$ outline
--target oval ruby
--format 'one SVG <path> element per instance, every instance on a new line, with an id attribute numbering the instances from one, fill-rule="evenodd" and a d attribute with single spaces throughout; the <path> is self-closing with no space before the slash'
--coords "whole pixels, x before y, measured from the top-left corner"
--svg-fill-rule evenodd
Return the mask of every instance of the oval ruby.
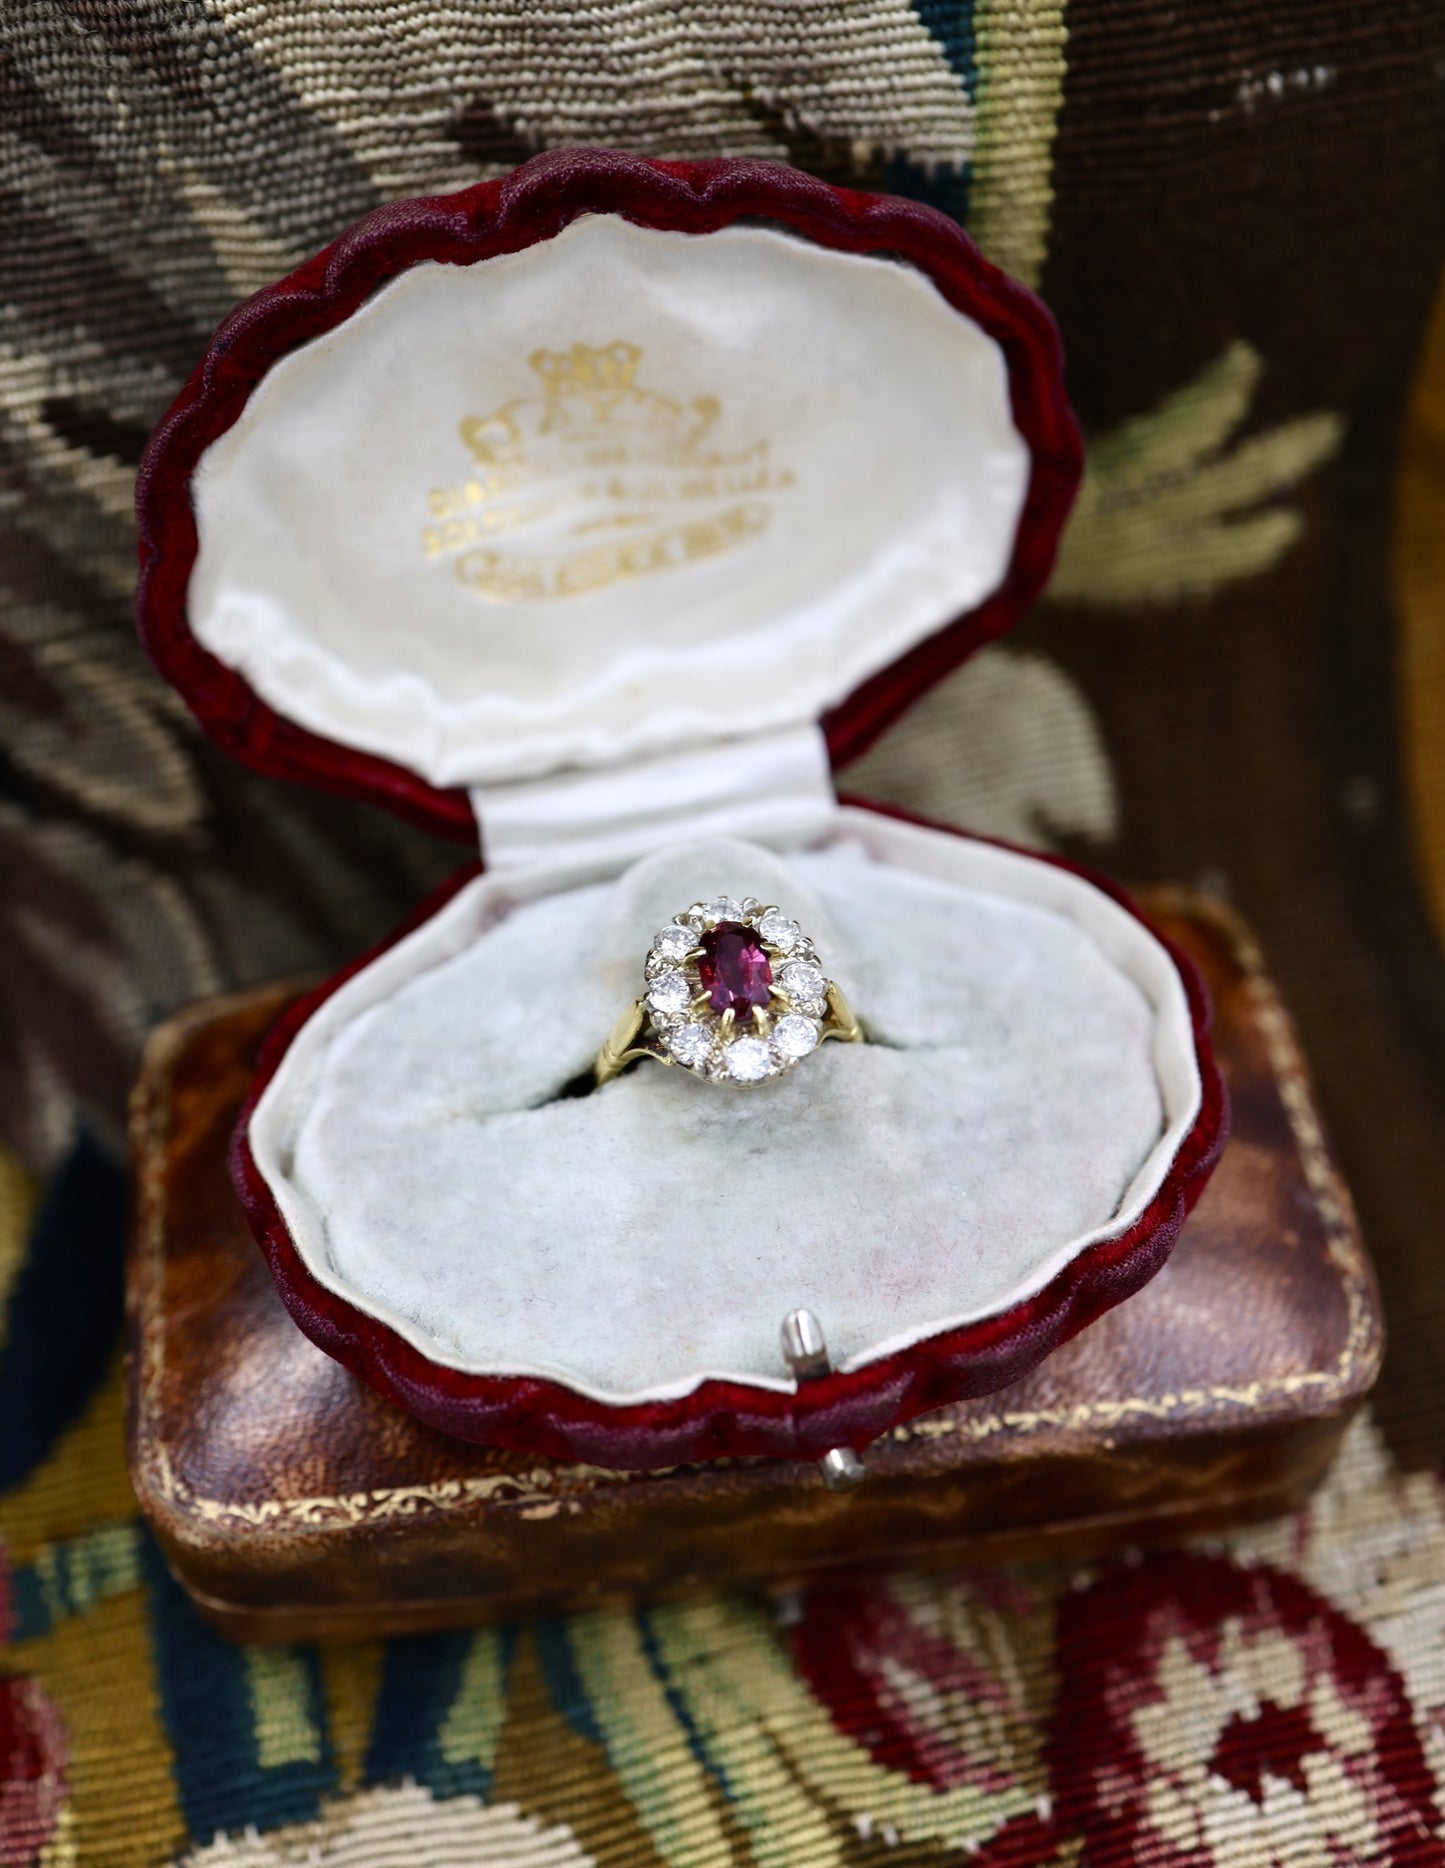
<path id="1" fill-rule="evenodd" d="M 771 995 L 772 972 L 769 958 L 756 931 L 741 922 L 722 921 L 702 936 L 698 972 L 700 984 L 708 993 L 711 1008 L 720 1015 L 731 1009 L 739 1020 L 751 1019 L 753 1007 L 767 1006 Z"/>

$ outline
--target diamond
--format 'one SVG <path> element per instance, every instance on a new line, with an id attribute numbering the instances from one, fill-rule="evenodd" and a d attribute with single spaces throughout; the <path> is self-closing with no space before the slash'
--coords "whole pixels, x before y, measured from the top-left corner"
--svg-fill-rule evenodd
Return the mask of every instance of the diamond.
<path id="1" fill-rule="evenodd" d="M 820 969 L 807 963 L 794 961 L 787 964 L 780 970 L 779 985 L 792 1001 L 807 1003 L 822 1001 L 825 995 L 826 981 Z"/>
<path id="2" fill-rule="evenodd" d="M 689 1005 L 692 995 L 688 980 L 680 971 L 660 972 L 648 986 L 647 1001 L 653 1012 L 664 1016 L 677 1014 L 685 1010 Z"/>
<path id="3" fill-rule="evenodd" d="M 791 1012 L 778 1020 L 773 1032 L 774 1048 L 781 1059 L 794 1061 L 811 1053 L 820 1042 L 820 1026 L 814 1019 Z"/>
<path id="4" fill-rule="evenodd" d="M 701 905 L 701 913 L 706 922 L 714 924 L 724 922 L 739 922 L 742 916 L 742 907 L 735 898 L 719 896 Z"/>
<path id="5" fill-rule="evenodd" d="M 738 1082 L 758 1082 L 769 1075 L 771 1067 L 771 1060 L 767 1044 L 760 1039 L 745 1037 L 734 1040 L 724 1051 L 724 1065 L 728 1075 Z"/>
<path id="6" fill-rule="evenodd" d="M 667 1048 L 679 1064 L 696 1069 L 706 1062 L 712 1047 L 712 1037 L 708 1029 L 700 1023 L 689 1021 L 673 1028 L 666 1038 Z"/>
<path id="7" fill-rule="evenodd" d="M 698 963 L 699 984 L 708 993 L 711 1009 L 720 1015 L 730 1010 L 740 1019 L 751 1018 L 753 1007 L 766 1006 L 771 996 L 772 971 L 768 957 L 754 931 L 738 920 L 723 920 L 702 937 L 702 954 Z"/>
<path id="8" fill-rule="evenodd" d="M 785 953 L 791 952 L 801 939 L 801 930 L 798 923 L 776 908 L 771 908 L 763 916 L 757 927 L 764 941 Z"/>
<path id="9" fill-rule="evenodd" d="M 696 936 L 693 930 L 675 922 L 657 931 L 652 944 L 652 951 L 661 960 L 674 964 L 681 961 L 696 944 Z"/>

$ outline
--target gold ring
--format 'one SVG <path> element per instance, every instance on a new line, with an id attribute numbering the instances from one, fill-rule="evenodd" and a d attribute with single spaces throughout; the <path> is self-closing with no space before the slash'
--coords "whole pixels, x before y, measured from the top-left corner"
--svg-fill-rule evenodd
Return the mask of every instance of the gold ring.
<path id="1" fill-rule="evenodd" d="M 607 1083 L 638 1057 L 678 1065 L 709 1082 L 749 1087 L 782 1076 L 826 1040 L 861 1042 L 864 1035 L 839 986 L 825 975 L 813 943 L 794 920 L 775 905 L 721 896 L 689 907 L 656 933 L 645 961 L 645 990 L 620 1017 L 594 1062 L 597 1085 Z"/>

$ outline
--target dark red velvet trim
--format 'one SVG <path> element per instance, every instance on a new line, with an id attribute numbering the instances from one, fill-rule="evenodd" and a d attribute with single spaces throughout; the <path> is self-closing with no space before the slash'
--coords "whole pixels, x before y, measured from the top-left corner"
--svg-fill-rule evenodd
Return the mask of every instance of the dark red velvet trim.
<path id="1" fill-rule="evenodd" d="M 856 756 L 925 688 L 1016 621 L 1044 586 L 1081 470 L 1080 440 L 1065 396 L 1058 334 L 1043 303 L 988 263 L 954 221 L 920 203 L 835 188 L 794 169 L 756 161 L 661 163 L 615 152 L 581 149 L 541 155 L 507 176 L 446 197 L 406 201 L 377 210 L 284 280 L 247 300 L 219 326 L 193 376 L 153 434 L 140 469 L 137 496 L 139 547 L 138 626 L 151 659 L 218 743 L 259 770 L 382 803 L 429 829 L 472 840 L 476 823 L 464 792 L 438 789 L 404 767 L 321 737 L 275 713 L 243 678 L 205 650 L 190 632 L 185 598 L 198 544 L 189 495 L 190 478 L 205 449 L 237 420 L 253 390 L 278 359 L 349 317 L 379 286 L 424 259 L 465 266 L 551 238 L 583 213 L 610 212 L 650 227 L 704 235 L 744 218 L 778 223 L 821 245 L 853 253 L 897 256 L 929 276 L 945 298 L 997 339 L 1006 357 L 1014 418 L 1032 453 L 1032 472 L 1008 572 L 998 590 L 978 608 L 946 626 L 869 680 L 823 719 L 834 763 Z"/>
<path id="2" fill-rule="evenodd" d="M 817 1457 L 837 1444 L 861 1447 L 901 1422 L 949 1403 L 995 1391 L 1021 1378 L 1053 1349 L 1147 1282 L 1164 1262 L 1222 1149 L 1228 1130 L 1228 1097 L 1210 1045 L 1208 996 L 1192 962 L 1155 929 L 1179 969 L 1188 996 L 1203 1088 L 1202 1107 L 1155 1197 L 1134 1223 L 1115 1237 L 1092 1244 L 1035 1296 L 999 1314 L 925 1340 L 850 1373 L 838 1373 L 793 1393 L 709 1380 L 685 1398 L 638 1405 L 608 1406 L 553 1380 L 464 1374 L 433 1361 L 390 1328 L 324 1288 L 304 1265 L 248 1144 L 251 1114 L 300 1027 L 333 992 L 437 910 L 479 869 L 472 864 L 432 897 L 403 929 L 292 1008 L 268 1038 L 230 1149 L 233 1181 L 284 1302 L 301 1331 L 360 1378 L 430 1426 L 460 1438 L 619 1469 L 646 1469 L 723 1456 Z M 1082 876 L 1149 926 L 1125 890 L 1085 866 L 1025 851 Z M 903 812 L 866 804 L 886 814 L 925 824 Z"/>

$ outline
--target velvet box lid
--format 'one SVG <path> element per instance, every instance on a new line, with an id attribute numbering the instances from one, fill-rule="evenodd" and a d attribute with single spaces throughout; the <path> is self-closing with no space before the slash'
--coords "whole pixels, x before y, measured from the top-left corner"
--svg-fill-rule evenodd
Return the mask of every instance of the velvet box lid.
<path id="1" fill-rule="evenodd" d="M 1067 864 L 836 800 L 830 777 L 936 678 L 1015 622 L 1044 583 L 1080 468 L 1049 314 L 940 215 L 758 163 L 663 164 L 585 150 L 538 158 L 499 183 L 380 211 L 227 320 L 150 445 L 140 480 L 140 628 L 153 659 L 216 739 L 259 769 L 385 803 L 429 829 L 480 839 L 483 855 L 398 935 L 296 1008 L 271 1037 L 232 1151 L 235 1181 L 284 1300 L 301 1329 L 365 1380 L 444 1432 L 617 1467 L 859 1446 L 919 1411 L 1006 1385 L 1158 1269 L 1221 1148 L 1227 1116 L 1197 977 L 1113 885 Z M 632 993 L 653 927 L 718 888 L 782 901 L 815 935 L 874 1041 L 822 1052 L 783 1082 L 731 1093 L 647 1067 L 585 1097 L 564 1094 Z M 796 1301 L 824 1318 L 834 1372 L 796 1387 L 778 1358 L 777 1324 Z"/>

